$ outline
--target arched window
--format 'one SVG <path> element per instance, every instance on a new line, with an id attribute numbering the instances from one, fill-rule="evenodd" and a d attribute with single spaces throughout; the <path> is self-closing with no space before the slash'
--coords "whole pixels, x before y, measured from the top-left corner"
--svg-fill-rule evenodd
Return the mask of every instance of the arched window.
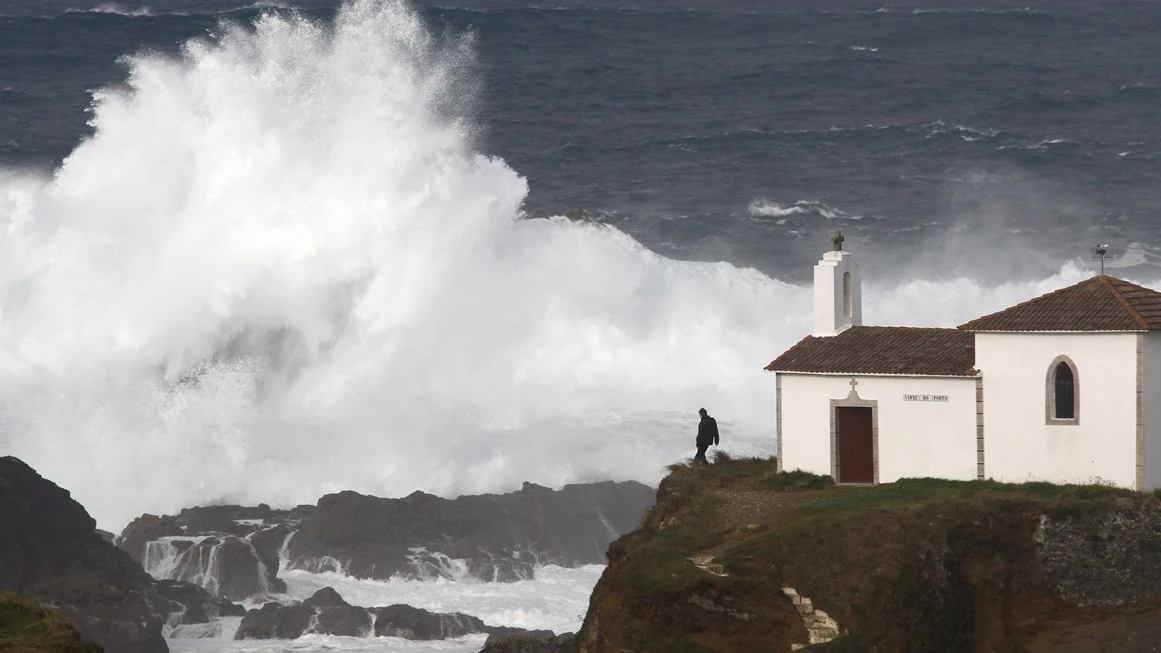
<path id="1" fill-rule="evenodd" d="M 1073 419 L 1075 415 L 1075 407 L 1073 394 L 1074 386 L 1074 376 L 1070 367 L 1064 362 L 1058 363 L 1054 372 L 1054 418 L 1059 419 Z"/>
<path id="2" fill-rule="evenodd" d="M 843 307 L 844 316 L 850 318 L 853 312 L 851 285 L 851 273 L 848 271 L 843 274 Z"/>
<path id="3" fill-rule="evenodd" d="M 1046 420 L 1048 424 L 1074 425 L 1078 423 L 1079 395 L 1079 387 L 1076 366 L 1067 356 L 1058 356 L 1049 367 L 1046 387 Z"/>

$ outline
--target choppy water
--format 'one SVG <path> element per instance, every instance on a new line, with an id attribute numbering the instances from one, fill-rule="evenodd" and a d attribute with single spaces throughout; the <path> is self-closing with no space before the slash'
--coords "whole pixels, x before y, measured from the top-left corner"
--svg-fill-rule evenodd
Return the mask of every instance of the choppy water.
<path id="1" fill-rule="evenodd" d="M 598 564 L 573 569 L 548 566 L 540 568 L 535 579 L 508 583 L 487 583 L 467 580 L 455 582 L 446 580 L 426 582 L 393 580 L 389 581 L 360 580 L 331 573 L 317 574 L 295 570 L 282 574 L 288 585 L 288 595 L 277 597 L 281 600 L 304 600 L 323 587 L 332 587 L 352 605 L 379 606 L 403 603 L 434 612 L 463 612 L 479 617 L 490 625 L 504 625 L 529 629 L 548 629 L 558 633 L 578 631 L 588 606 L 589 593 L 604 568 Z M 292 641 L 230 641 L 215 637 L 193 637 L 207 634 L 207 626 L 186 626 L 169 641 L 173 653 L 202 651 L 211 652 L 232 651 L 236 652 L 319 651 L 333 650 L 396 653 L 474 652 L 483 648 L 484 636 L 470 636 L 449 641 L 420 642 L 391 637 L 363 638 L 311 635 Z"/>
<path id="2" fill-rule="evenodd" d="M 556 213 L 579 208 L 600 215 L 666 256 L 749 264 L 785 280 L 804 281 L 822 231 L 843 225 L 892 281 L 918 272 L 906 262 L 917 255 L 930 275 L 966 272 L 987 282 L 1047 275 L 1101 238 L 1120 250 L 1135 244 L 1133 260 L 1155 261 L 1158 145 L 1155 108 L 1161 93 L 1157 33 L 1161 9 L 1153 2 L 926 2 L 550 2 L 486 1 L 422 5 L 423 18 L 435 32 L 473 33 L 478 60 L 470 76 L 480 93 L 471 110 L 479 149 L 500 156 L 530 182 L 526 210 Z M 248 23 L 259 11 L 251 2 L 187 1 L 8 0 L 0 27 L 0 158 L 13 163 L 51 165 L 72 150 L 83 129 L 88 90 L 125 79 L 116 57 L 143 49 L 172 53 L 184 40 L 215 31 L 220 20 Z M 313 1 L 292 4 L 322 22 L 333 19 L 333 3 Z M 800 208 L 780 217 L 760 207 Z"/>

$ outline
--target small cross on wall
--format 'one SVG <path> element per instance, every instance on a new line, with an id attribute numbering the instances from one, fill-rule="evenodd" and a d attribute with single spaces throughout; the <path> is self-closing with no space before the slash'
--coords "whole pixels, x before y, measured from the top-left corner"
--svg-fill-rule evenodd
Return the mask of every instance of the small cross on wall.
<path id="1" fill-rule="evenodd" d="M 852 392 L 856 392 L 856 386 L 858 385 L 858 381 L 855 379 L 853 377 L 849 383 L 850 387 L 851 385 L 851 390 Z"/>
<path id="2" fill-rule="evenodd" d="M 846 240 L 842 235 L 840 229 L 832 232 L 831 236 L 833 251 L 842 251 L 842 243 Z"/>

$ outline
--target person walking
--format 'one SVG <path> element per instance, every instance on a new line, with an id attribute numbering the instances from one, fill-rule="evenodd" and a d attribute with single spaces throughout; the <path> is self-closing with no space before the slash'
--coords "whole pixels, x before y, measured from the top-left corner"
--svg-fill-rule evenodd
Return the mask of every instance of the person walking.
<path id="1" fill-rule="evenodd" d="M 719 435 L 716 420 L 710 416 L 705 408 L 700 408 L 699 413 L 701 419 L 698 427 L 698 431 L 696 440 L 697 452 L 694 458 L 694 462 L 705 465 L 709 464 L 705 456 L 706 451 L 711 444 L 718 445 L 719 441 Z"/>

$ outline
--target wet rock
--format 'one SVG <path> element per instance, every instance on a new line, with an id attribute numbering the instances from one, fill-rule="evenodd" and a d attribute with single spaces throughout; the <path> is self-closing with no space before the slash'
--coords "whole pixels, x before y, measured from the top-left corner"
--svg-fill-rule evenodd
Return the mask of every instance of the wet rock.
<path id="1" fill-rule="evenodd" d="M 291 567 L 315 572 L 334 571 L 365 578 L 387 579 L 396 575 L 415 578 L 457 578 L 468 576 L 488 581 L 507 582 L 530 578 L 539 564 L 570 566 L 604 562 L 609 543 L 636 527 L 642 513 L 653 503 L 655 491 L 637 482 L 568 485 L 559 492 L 527 482 L 519 492 L 500 495 L 467 496 L 450 500 L 419 492 L 401 499 L 385 499 L 347 492 L 323 496 L 316 506 L 303 505 L 287 511 L 267 507 L 216 506 L 186 509 L 176 516 L 143 515 L 128 525 L 117 542 L 154 577 L 192 582 L 234 601 L 286 589 L 277 577 L 284 551 Z"/>
<path id="2" fill-rule="evenodd" d="M 235 635 L 236 640 L 253 639 L 294 639 L 302 635 L 307 629 L 314 614 L 313 610 L 301 603 L 287 605 L 271 602 L 258 609 L 247 611 Z"/>
<path id="3" fill-rule="evenodd" d="M 420 578 L 454 578 L 462 574 L 502 582 L 529 578 L 537 564 L 572 566 L 605 562 L 605 552 L 614 538 L 635 528 L 645 510 L 654 502 L 654 491 L 641 483 L 605 483 L 565 486 L 560 492 L 526 482 L 520 491 L 503 495 L 462 496 L 452 501 L 418 491 L 402 499 L 382 499 L 348 491 L 321 497 L 316 515 L 304 521 L 287 546 L 291 567 L 317 571 L 336 571 L 337 561 L 344 561 L 343 572 L 361 578 L 387 579 L 395 575 Z"/>
<path id="4" fill-rule="evenodd" d="M 274 578 L 249 541 L 233 536 L 214 536 L 186 540 L 173 538 L 148 543 L 144 569 L 160 579 L 170 579 L 198 584 L 214 595 L 237 601 L 263 593 L 285 591 L 285 583 Z"/>
<path id="5" fill-rule="evenodd" d="M 478 653 L 567 653 L 571 651 L 576 638 L 573 633 L 566 633 L 558 636 L 549 631 L 524 631 L 516 633 L 491 635 L 486 641 L 484 648 Z"/>
<path id="6" fill-rule="evenodd" d="M 455 638 L 474 633 L 489 632 L 489 628 L 478 618 L 460 613 L 434 613 L 407 605 L 398 604 L 386 607 L 374 608 L 370 611 L 376 615 L 375 626 L 375 636 L 386 636 L 399 637 L 412 640 L 435 640 L 449 638 Z"/>
<path id="7" fill-rule="evenodd" d="M 322 634 L 362 637 L 370 634 L 373 620 L 365 608 L 350 605 L 332 588 L 326 587 L 317 591 L 313 596 L 306 600 L 304 604 L 314 609 L 317 616 L 317 625 L 311 632 Z"/>
<path id="8" fill-rule="evenodd" d="M 372 618 L 366 609 L 346 603 L 336 591 L 328 587 L 319 590 L 311 597 L 301 603 L 286 605 L 269 603 L 256 610 L 252 610 L 246 613 L 236 634 L 235 639 L 294 639 L 306 634 L 318 634 L 363 637 L 372 632 Z"/>
<path id="9" fill-rule="evenodd" d="M 289 523 L 281 523 L 275 526 L 254 532 L 249 536 L 249 540 L 259 561 L 264 565 L 270 579 L 276 579 L 280 563 L 279 552 L 291 530 Z M 274 587 L 273 591 L 285 591 L 284 586 L 280 589 Z"/>
<path id="10" fill-rule="evenodd" d="M 156 590 L 170 602 L 169 612 L 171 616 L 168 621 L 169 625 L 178 625 L 207 623 L 212 619 L 230 616 L 244 616 L 246 611 L 243 606 L 212 595 L 199 585 L 173 580 L 160 580 L 155 583 Z"/>
<path id="11" fill-rule="evenodd" d="M 291 511 L 275 510 L 263 503 L 255 507 L 249 507 L 232 505 L 186 508 L 175 516 L 160 516 L 146 514 L 132 521 L 122 532 L 118 545 L 144 567 L 148 542 L 176 536 L 191 537 L 209 535 L 223 536 L 231 535 L 242 539 L 281 526 L 284 540 L 287 526 L 297 524 L 297 519 L 291 516 Z M 272 553 L 272 557 L 264 562 L 277 562 L 277 552 L 281 544 L 281 539 L 271 548 L 263 538 L 263 553 Z M 276 537 L 272 532 L 268 537 Z"/>
<path id="12" fill-rule="evenodd" d="M 365 608 L 348 604 L 333 588 L 325 587 L 303 602 L 286 605 L 271 603 L 246 613 L 236 634 L 236 639 L 294 639 L 305 634 L 324 634 L 360 637 L 371 636 L 398 637 L 413 640 L 436 640 L 452 638 L 478 633 L 501 635 L 526 634 L 530 632 L 520 629 L 488 626 L 478 618 L 460 613 L 436 613 L 402 604 L 383 607 Z M 543 638 L 553 636 L 552 631 L 531 631 L 531 636 Z"/>
<path id="13" fill-rule="evenodd" d="M 183 530 L 174 517 L 166 516 L 159 516 L 147 513 L 129 523 L 123 530 L 117 545 L 123 550 L 138 564 L 144 566 L 147 543 L 156 540 L 160 540 L 166 537 L 182 535 Z"/>

